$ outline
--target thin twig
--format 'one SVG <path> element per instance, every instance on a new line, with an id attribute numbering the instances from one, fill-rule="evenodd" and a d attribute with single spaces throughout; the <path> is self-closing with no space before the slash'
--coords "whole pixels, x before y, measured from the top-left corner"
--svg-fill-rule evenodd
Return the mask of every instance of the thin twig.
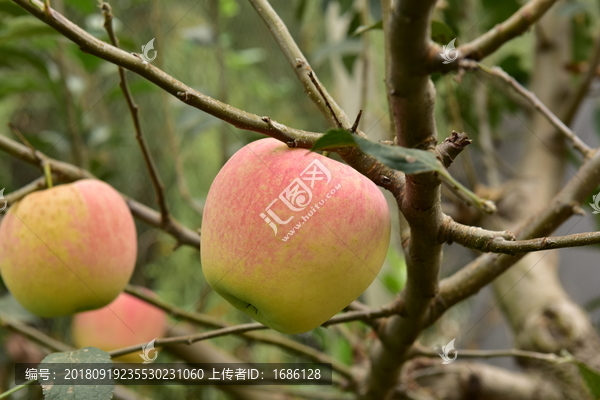
<path id="1" fill-rule="evenodd" d="M 98 179 L 88 171 L 67 163 L 52 159 L 37 150 L 34 156 L 29 148 L 19 143 L 4 136 L 0 135 L 0 150 L 30 164 L 40 166 L 38 159 L 43 158 L 52 169 L 54 175 L 58 176 L 59 180 L 65 182 L 70 182 L 82 179 Z M 160 213 L 122 194 L 134 217 L 139 219 L 170 234 L 177 240 L 178 244 L 191 246 L 196 248 L 200 248 L 200 237 L 198 233 L 184 226 L 173 218 L 171 224 L 166 227 L 162 226 L 162 219 Z"/>
<path id="2" fill-rule="evenodd" d="M 20 141 L 28 147 L 29 147 L 32 153 L 37 160 L 41 163 L 43 161 L 39 157 L 34 146 L 32 145 L 20 131 L 18 128 L 11 123 L 8 123 L 8 126 L 11 131 L 18 137 Z"/>
<path id="3" fill-rule="evenodd" d="M 331 363 L 334 370 L 347 377 L 352 377 L 350 369 L 343 364 L 332 358 L 326 354 L 285 337 L 272 335 L 259 332 L 241 332 L 240 335 L 248 339 L 277 346 L 294 353 L 306 356 L 316 362 L 327 363 Z M 150 296 L 138 287 L 129 284 L 124 291 L 139 298 L 167 312 L 171 315 L 194 323 L 203 326 L 215 328 L 226 328 L 231 326 L 221 320 L 222 319 L 199 313 L 187 311 L 167 303 L 153 296 Z"/>
<path id="4" fill-rule="evenodd" d="M 332 117 L 336 124 L 337 128 L 342 128 L 342 125 L 334 111 L 325 94 L 324 91 L 319 83 L 316 79 L 314 75 L 313 71 L 309 71 L 307 74 L 312 82 L 319 93 L 327 108 L 330 112 Z"/>
<path id="5" fill-rule="evenodd" d="M 78 26 L 56 11 L 53 11 L 53 18 L 48 18 L 43 12 L 43 4 L 38 0 L 11 0 L 37 18 L 49 25 L 80 47 L 82 51 L 96 56 L 109 62 L 123 67 L 148 80 L 188 105 L 201 110 L 238 128 L 261 133 L 279 140 L 297 148 L 310 149 L 323 133 L 309 132 L 289 127 L 275 121 L 267 116 L 260 116 L 236 108 L 205 95 L 188 86 L 151 64 L 143 64 L 138 57 L 101 41 Z M 357 148 L 340 155 L 348 164 L 380 186 L 392 192 L 397 201 L 403 196 L 404 182 L 404 175 L 385 166 L 371 156 L 366 155 Z M 341 108 L 336 114 L 345 127 L 350 128 L 350 124 Z M 313 86 L 306 74 L 302 72 L 305 81 Z M 360 130 L 356 132 L 359 136 L 364 135 Z M 336 105 L 330 101 L 330 105 L 335 109 Z"/>
<path id="6" fill-rule="evenodd" d="M 44 157 L 39 154 L 33 146 L 17 128 L 9 122 L 8 126 L 12 131 L 26 146 L 30 148 L 32 154 L 38 162 L 44 173 L 46 187 L 51 188 L 53 187 L 53 179 L 50 165 Z"/>
<path id="7" fill-rule="evenodd" d="M 5 196 L 5 200 L 7 201 L 8 205 L 11 205 L 23 198 L 29 194 L 47 187 L 46 180 L 45 176 L 41 176 L 30 183 L 16 190 Z M 56 178 L 53 178 L 53 181 L 56 181 Z"/>
<path id="8" fill-rule="evenodd" d="M 480 60 L 493 53 L 504 44 L 525 32 L 544 15 L 557 0 L 533 0 L 528 2 L 506 20 L 474 40 L 463 45 L 457 49 L 460 58 L 476 60 Z M 439 46 L 437 50 L 430 53 L 434 55 L 431 60 L 430 65 L 432 71 L 442 70 L 446 71 L 458 68 L 460 63 L 442 64 L 442 60 L 438 54 Z"/>
<path id="9" fill-rule="evenodd" d="M 10 319 L 5 317 L 0 314 L 0 327 L 2 327 L 21 334 L 25 336 L 34 342 L 44 347 L 53 351 L 60 352 L 71 351 L 73 348 L 57 340 L 30 326 L 16 320 Z"/>
<path id="10" fill-rule="evenodd" d="M 588 65 L 588 69 L 585 74 L 573 96 L 567 104 L 566 110 L 567 110 L 562 118 L 565 124 L 570 125 L 583 100 L 588 93 L 591 83 L 597 76 L 597 69 L 600 64 L 600 35 L 598 35 L 596 39 L 591 58 Z"/>
<path id="11" fill-rule="evenodd" d="M 353 125 L 352 126 L 349 132 L 356 133 L 359 124 L 361 119 L 362 113 L 363 115 L 363 110 L 361 109 L 358 114 Z"/>
<path id="12" fill-rule="evenodd" d="M 283 21 L 271 5 L 268 0 L 249 0 L 270 31 L 290 65 L 293 69 L 310 99 L 315 103 L 321 112 L 330 122 L 347 129 L 350 127 L 350 121 L 345 113 L 326 90 L 321 90 L 320 93 L 315 92 L 314 87 L 318 89 L 323 87 L 321 84 L 315 86 L 312 79 L 307 79 L 306 71 L 313 72 L 313 77 L 316 82 L 319 82 L 318 78 L 314 73 L 307 60 L 296 43 Z M 321 99 L 326 99 L 328 106 Z"/>
<path id="13" fill-rule="evenodd" d="M 515 231 L 515 235 L 519 238 L 525 240 L 550 234 L 575 213 L 586 197 L 595 190 L 600 183 L 600 176 L 598 172 L 600 165 L 600 151 L 596 150 L 590 159 L 584 162 L 577 172 L 551 201 L 549 205 L 521 224 Z M 519 253 L 514 255 L 483 254 L 451 276 L 442 280 L 440 284 L 440 291 L 430 303 L 430 310 L 427 324 L 433 323 L 439 317 L 450 307 L 475 294 L 483 287 L 491 282 L 522 258 L 527 253 Z"/>
<path id="14" fill-rule="evenodd" d="M 158 170 L 149 149 L 143 133 L 139 116 L 139 107 L 135 102 L 128 86 L 125 74 L 125 70 L 119 65 L 118 69 L 120 80 L 120 87 L 123 93 L 133 120 L 137 140 L 143 155 L 145 163 L 152 181 L 161 215 L 161 224 L 165 227 L 171 224 L 171 218 L 165 196 L 165 188 L 160 178 Z M 103 2 L 101 6 L 105 20 L 104 26 L 114 47 L 119 48 L 119 42 L 113 30 L 112 21 L 113 18 L 112 9 L 109 3 Z"/>
<path id="15" fill-rule="evenodd" d="M 475 101 L 475 112 L 477 116 L 479 131 L 479 139 L 480 145 L 483 155 L 483 162 L 487 178 L 488 186 L 495 187 L 499 186 L 501 182 L 497 160 L 492 139 L 492 129 L 489 121 L 488 108 L 488 94 L 487 89 L 482 82 L 477 82 L 474 95 Z"/>
<path id="16" fill-rule="evenodd" d="M 546 117 L 548 121 L 558 129 L 573 145 L 584 157 L 589 157 L 593 150 L 588 146 L 564 123 L 551 111 L 539 99 L 536 95 L 518 83 L 514 78 L 509 75 L 499 67 L 494 67 L 490 68 L 482 64 L 477 63 L 477 68 L 490 76 L 498 77 L 507 83 L 522 96 L 530 102 L 533 107 Z"/>
<path id="17" fill-rule="evenodd" d="M 541 353 L 516 349 L 498 350 L 461 350 L 457 349 L 456 351 L 459 358 L 484 358 L 507 357 L 519 357 L 546 361 L 556 363 L 567 361 L 569 357 L 564 357 L 549 353 Z M 420 356 L 429 357 L 439 357 L 439 352 L 433 349 L 425 348 L 419 345 L 415 345 L 411 350 L 411 358 Z"/>
<path id="18" fill-rule="evenodd" d="M 10 395 L 23 389 L 33 384 L 38 382 L 37 379 L 33 379 L 23 383 L 25 384 L 18 385 L 5 392 L 1 393 L 0 394 L 0 399 L 8 398 Z"/>

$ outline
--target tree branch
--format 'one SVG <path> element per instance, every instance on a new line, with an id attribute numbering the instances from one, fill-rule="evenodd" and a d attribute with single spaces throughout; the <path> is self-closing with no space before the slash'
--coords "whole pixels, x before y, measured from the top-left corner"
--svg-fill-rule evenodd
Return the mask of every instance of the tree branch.
<path id="1" fill-rule="evenodd" d="M 544 361 L 554 363 L 569 361 L 569 358 L 556 355 L 552 353 L 543 353 L 528 351 L 517 349 L 495 350 L 475 350 L 457 349 L 456 354 L 461 358 L 486 358 L 509 357 L 518 357 Z M 439 357 L 439 352 L 434 349 L 430 349 L 416 344 L 411 350 L 411 358 L 422 356 L 434 358 Z"/>
<path id="2" fill-rule="evenodd" d="M 515 233 L 517 238 L 525 240 L 548 235 L 579 210 L 579 206 L 589 194 L 593 192 L 600 183 L 600 151 L 596 150 L 589 160 L 585 161 L 576 174 L 553 199 L 550 204 L 528 220 L 523 223 Z M 440 292 L 436 295 L 428 316 L 428 323 L 432 323 L 446 310 L 459 302 L 473 295 L 521 259 L 527 253 L 520 253 L 513 256 L 509 255 L 484 254 L 473 261 L 451 276 L 441 281 L 440 286 Z"/>
<path id="3" fill-rule="evenodd" d="M 27 11 L 53 28 L 80 46 L 81 50 L 134 72 L 160 87 L 190 106 L 197 108 L 238 128 L 253 131 L 267 135 L 286 143 L 289 147 L 310 149 L 314 143 L 323 134 L 294 129 L 279 123 L 266 116 L 262 117 L 236 108 L 205 95 L 182 83 L 151 64 L 143 64 L 140 58 L 121 50 L 98 39 L 83 30 L 56 11 L 52 10 L 52 18 L 48 18 L 41 10 L 39 0 L 11 0 Z M 339 153 L 347 163 L 378 185 L 383 187 L 392 192 L 397 200 L 401 199 L 404 187 L 404 174 L 386 167 L 374 158 L 363 153 L 357 147 Z M 343 125 L 346 121 L 338 115 Z M 156 225 L 153 219 L 152 225 L 160 227 Z M 146 218 L 148 213 L 142 213 Z M 173 230 L 167 227 L 168 231 Z"/>
<path id="4" fill-rule="evenodd" d="M 350 121 L 345 113 L 335 101 L 331 95 L 323 89 L 322 92 L 323 98 L 321 98 L 319 91 L 323 86 L 314 73 L 308 62 L 291 35 L 285 24 L 267 0 L 248 0 L 263 20 L 275 39 L 289 63 L 293 68 L 305 91 L 309 97 L 318 107 L 321 112 L 332 126 L 337 126 L 338 121 L 344 129 L 349 129 L 351 125 Z M 315 83 L 313 84 L 312 80 L 307 73 L 313 73 Z M 331 108 L 331 112 L 327 104 L 327 102 Z"/>
<path id="5" fill-rule="evenodd" d="M 509 75 L 499 67 L 494 67 L 490 68 L 481 64 L 472 62 L 463 62 L 461 65 L 471 69 L 477 69 L 485 73 L 489 76 L 500 78 L 509 85 L 522 96 L 552 124 L 560 132 L 571 142 L 575 149 L 579 151 L 584 157 L 589 157 L 593 150 L 588 146 L 564 123 L 545 105 L 544 105 L 536 95 L 518 83 L 514 78 Z"/>
<path id="6" fill-rule="evenodd" d="M 9 206 L 13 204 L 29 194 L 36 191 L 46 188 L 46 180 L 45 176 L 41 176 L 30 183 L 10 193 L 5 196 L 5 200 L 7 201 Z M 56 181 L 56 177 L 53 175 L 53 181 Z"/>
<path id="7" fill-rule="evenodd" d="M 70 182 L 82 179 L 98 179 L 89 172 L 73 165 L 52 159 L 38 151 L 34 153 L 27 147 L 1 135 L 0 136 L 0 151 L 3 151 L 21 160 L 30 164 L 39 166 L 39 158 L 50 165 L 54 175 L 58 176 L 58 179 L 64 182 Z M 134 217 L 139 219 L 170 234 L 177 240 L 178 244 L 189 245 L 198 248 L 200 247 L 200 238 L 199 234 L 182 225 L 182 224 L 173 219 L 169 226 L 163 227 L 160 213 L 122 194 Z"/>
<path id="8" fill-rule="evenodd" d="M 531 399 L 560 400 L 564 398 L 556 382 L 550 381 L 543 374 L 528 372 L 524 373 L 512 371 L 482 363 L 466 362 L 455 362 L 451 364 L 442 366 L 434 364 L 433 360 L 416 359 L 407 366 L 407 376 L 404 380 L 409 383 L 407 397 L 413 399 L 432 400 L 442 398 L 446 400 L 493 399 L 529 400 Z"/>
<path id="9" fill-rule="evenodd" d="M 364 384 L 362 399 L 383 399 L 395 384 L 409 348 L 421 331 L 424 314 L 431 300 L 438 292 L 438 276 L 442 255 L 442 244 L 437 241 L 438 230 L 443 220 L 440 198 L 440 182 L 433 173 L 406 176 L 404 195 L 398 204 L 411 229 L 411 235 L 406 256 L 407 268 L 407 283 L 401 295 L 405 310 L 404 316 L 394 316 L 385 321 L 377 332 L 381 342 L 376 342 L 371 353 L 371 367 Z M 434 115 L 435 90 L 426 69 L 430 48 L 430 20 L 436 0 L 419 1 L 395 1 L 389 13 L 389 19 L 383 23 L 390 28 L 385 33 L 390 56 L 386 79 L 398 145 L 434 151 L 437 138 Z"/>
<path id="10" fill-rule="evenodd" d="M 136 73 L 158 86 L 187 104 L 225 121 L 238 128 L 258 132 L 275 138 L 284 142 L 293 142 L 294 147 L 310 148 L 314 142 L 321 134 L 290 128 L 267 117 L 262 117 L 236 108 L 205 95 L 182 83 L 151 64 L 143 64 L 141 58 L 110 45 L 96 38 L 53 9 L 51 19 L 42 11 L 42 5 L 39 0 L 11 0 L 25 10 L 53 28 L 78 45 L 82 51 L 91 54 Z"/>
<path id="11" fill-rule="evenodd" d="M 280 335 L 265 334 L 260 332 L 244 332 L 239 334 L 248 339 L 259 342 L 275 345 L 281 348 L 297 354 L 306 356 L 316 362 L 332 364 L 333 370 L 348 378 L 352 379 L 352 374 L 349 368 L 326 354 Z M 188 311 L 169 304 L 154 296 L 150 296 L 144 291 L 137 287 L 132 285 L 127 285 L 125 291 L 169 313 L 169 315 L 176 317 L 204 326 L 215 328 L 226 328 L 231 326 L 218 318 L 204 314 Z"/>
<path id="12" fill-rule="evenodd" d="M 455 159 L 472 141 L 465 132 L 461 133 L 454 131 L 453 130 L 452 134 L 436 147 L 437 157 L 442 161 L 443 165 L 447 168 L 453 163 Z"/>
<path id="13" fill-rule="evenodd" d="M 522 7 L 505 21 L 497 25 L 489 31 L 476 39 L 459 47 L 457 50 L 459 53 L 459 61 L 462 59 L 470 59 L 478 61 L 493 53 L 504 44 L 514 38 L 524 33 L 544 15 L 557 0 L 531 0 Z M 431 53 L 433 56 L 430 63 L 430 70 L 435 71 L 441 70 L 448 71 L 458 68 L 459 63 L 442 64 L 442 60 L 438 53 L 442 50 L 437 46 Z"/>
<path id="14" fill-rule="evenodd" d="M 161 226 L 167 227 L 171 222 L 171 217 L 168 208 L 165 196 L 165 188 L 160 178 L 157 167 L 151 154 L 143 133 L 139 116 L 139 107 L 135 102 L 128 86 L 125 74 L 125 70 L 119 66 L 118 71 L 120 79 L 120 87 L 126 100 L 133 122 L 136 134 L 136 139 L 141 149 L 146 166 L 152 181 L 161 215 Z M 102 2 L 101 7 L 105 19 L 104 26 L 112 43 L 115 48 L 119 48 L 119 42 L 114 32 L 112 24 L 113 15 L 111 5 L 106 2 Z"/>

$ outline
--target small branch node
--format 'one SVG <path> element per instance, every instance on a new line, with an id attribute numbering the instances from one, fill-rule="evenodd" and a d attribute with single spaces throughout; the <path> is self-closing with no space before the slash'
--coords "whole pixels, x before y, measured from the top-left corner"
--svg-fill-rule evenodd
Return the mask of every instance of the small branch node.
<path id="1" fill-rule="evenodd" d="M 191 96 L 191 94 L 187 91 L 180 91 L 175 95 L 182 101 L 186 103 L 190 100 Z"/>

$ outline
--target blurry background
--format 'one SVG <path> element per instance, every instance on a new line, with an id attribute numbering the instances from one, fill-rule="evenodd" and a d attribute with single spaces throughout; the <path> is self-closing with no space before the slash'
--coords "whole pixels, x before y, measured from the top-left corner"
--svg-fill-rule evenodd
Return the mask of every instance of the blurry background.
<path id="1" fill-rule="evenodd" d="M 54 158 L 79 165 L 134 199 L 156 209 L 154 191 L 137 144 L 129 111 L 118 84 L 117 67 L 80 51 L 78 47 L 7 0 L 0 0 L 0 134 L 16 139 L 6 125 L 11 121 L 37 149 Z M 268 30 L 252 7 L 243 0 L 191 0 L 163 1 L 113 0 L 116 30 L 123 49 L 141 54 L 141 47 L 153 38 L 157 56 L 153 64 L 200 92 L 258 115 L 266 115 L 288 126 L 325 133 L 328 124 L 305 94 Z M 384 80 L 383 32 L 375 24 L 382 18 L 378 0 L 271 0 L 326 87 L 352 119 L 361 109 L 365 110 L 360 127 L 372 140 L 391 139 Z M 238 149 L 262 135 L 237 129 L 186 105 L 131 72 L 126 75 L 140 111 L 144 132 L 165 185 L 171 215 L 192 229 L 200 229 L 202 205 L 212 181 L 225 161 Z M 532 134 L 526 124 L 532 110 L 524 106 L 506 87 L 466 74 L 459 83 L 453 76 L 433 76 L 437 91 L 436 118 L 440 142 L 454 130 L 467 132 L 474 142 L 451 168 L 451 172 L 471 189 L 520 173 L 513 168 L 522 151 L 522 137 Z M 174 240 L 162 231 L 137 222 L 139 246 L 138 260 L 132 283 L 149 287 L 165 300 L 180 307 L 206 313 L 235 324 L 250 320 L 210 290 L 203 277 L 198 252 L 186 246 L 174 250 Z M 425 345 L 439 346 L 458 336 L 457 348 L 510 348 L 513 339 L 490 290 L 486 290 L 454 308 L 423 336 Z M 508 17 L 522 5 L 518 0 L 455 0 L 438 2 L 432 33 L 433 39 L 442 45 L 457 37 L 457 46 L 478 36 Z M 600 323 L 600 275 L 597 246 L 562 250 L 561 274 L 567 292 L 590 311 L 595 323 Z M 363 362 L 370 342 L 370 329 L 357 322 L 295 336 L 296 340 L 318 348 L 350 365 Z M 565 66 L 575 77 L 584 72 L 598 25 L 599 2 L 578 0 L 559 3 L 556 7 L 571 21 L 571 32 L 553 32 L 572 36 L 573 45 L 572 62 Z M 383 271 L 361 300 L 373 307 L 389 302 L 403 287 L 405 270 L 395 217 L 391 247 Z M 483 63 L 500 66 L 526 86 L 532 73 L 532 35 L 530 31 L 502 48 Z M 51 5 L 97 38 L 108 41 L 96 0 L 53 0 Z M 210 341 L 241 359 L 262 362 L 299 361 L 276 348 L 228 337 Z M 0 282 L 0 311 L 26 320 L 56 338 L 71 344 L 69 317 L 43 321 L 18 309 Z M 9 387 L 13 361 L 36 350 L 4 329 L 0 332 L 0 393 Z M 574 124 L 575 132 L 592 147 L 598 146 L 600 114 L 597 92 L 600 88 L 594 85 Z M 5 195 L 41 176 L 40 170 L 0 153 L 0 188 L 5 187 Z M 212 387 L 149 386 L 138 389 L 154 398 L 230 398 Z M 446 247 L 443 277 L 453 273 L 474 257 L 472 252 L 454 244 Z M 583 221 L 573 217 L 558 234 L 598 230 L 599 217 L 589 213 Z M 500 176 L 489 176 L 483 167 L 486 157 L 497 163 Z M 14 399 L 35 397 L 34 390 L 16 393 Z M 486 361 L 506 366 L 513 362 L 507 358 Z M 162 351 L 158 361 L 167 362 L 175 358 Z M 493 146 L 482 149 L 482 134 Z M 389 207 L 398 215 L 392 199 Z M 448 210 L 456 208 L 450 200 Z"/>

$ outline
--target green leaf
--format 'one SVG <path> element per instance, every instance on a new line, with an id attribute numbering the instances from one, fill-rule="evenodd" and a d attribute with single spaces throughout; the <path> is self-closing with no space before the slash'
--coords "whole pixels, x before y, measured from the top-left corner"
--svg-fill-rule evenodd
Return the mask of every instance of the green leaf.
<path id="1" fill-rule="evenodd" d="M 452 29 L 452 28 L 442 21 L 438 20 L 432 20 L 431 25 L 431 39 L 435 42 L 439 44 L 444 45 L 448 44 L 451 40 L 457 37 L 455 32 Z"/>
<path id="2" fill-rule="evenodd" d="M 45 385 L 43 379 L 41 382 L 45 400 L 79 400 L 83 399 L 106 400 L 112 399 L 114 389 L 114 385 Z M 55 353 L 49 355 L 45 357 L 41 364 L 62 363 L 112 363 L 110 356 L 105 352 L 92 346 L 74 351 Z"/>
<path id="3" fill-rule="evenodd" d="M 358 146 L 366 153 L 376 158 L 388 167 L 404 172 L 406 174 L 416 174 L 434 171 L 438 172 L 443 168 L 433 154 L 426 151 L 406 148 L 398 146 L 390 146 L 377 143 L 358 137 L 343 129 L 331 129 L 315 143 L 312 150 L 324 150 L 333 149 L 346 146 Z"/>
<path id="4" fill-rule="evenodd" d="M 367 26 L 362 25 L 357 28 L 352 34 L 352 36 L 357 36 L 368 31 L 373 30 L 379 30 L 383 29 L 383 27 L 382 20 L 379 20 Z"/>
<path id="5" fill-rule="evenodd" d="M 454 179 L 439 161 L 432 152 L 421 150 L 380 144 L 358 137 L 343 129 L 330 129 L 325 135 L 317 140 L 313 146 L 312 150 L 332 150 L 340 147 L 359 146 L 362 151 L 374 157 L 390 168 L 403 172 L 408 175 L 429 172 L 436 172 L 439 179 L 453 190 L 455 194 L 463 199 L 466 203 L 470 204 L 487 213 L 494 213 L 496 209 L 495 205 L 490 201 L 483 200 Z"/>
<path id="6" fill-rule="evenodd" d="M 595 399 L 600 399 L 600 372 L 591 367 L 585 363 L 578 360 L 576 363 L 579 369 L 580 373 L 587 385 L 590 391 Z"/>

